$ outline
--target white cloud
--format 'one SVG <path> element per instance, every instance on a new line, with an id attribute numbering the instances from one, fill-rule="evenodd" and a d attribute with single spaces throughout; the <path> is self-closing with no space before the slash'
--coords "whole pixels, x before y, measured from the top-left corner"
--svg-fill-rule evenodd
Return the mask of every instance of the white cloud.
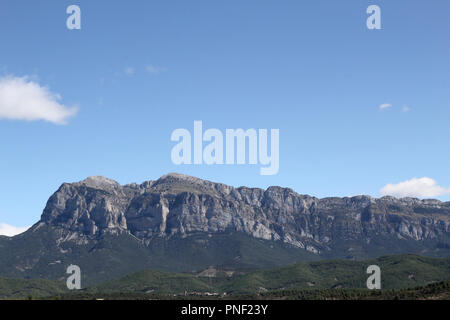
<path id="1" fill-rule="evenodd" d="M 164 67 L 157 67 L 152 65 L 148 65 L 146 68 L 146 70 L 150 73 L 157 75 L 161 73 L 169 71 L 168 70 L 168 69 Z"/>
<path id="2" fill-rule="evenodd" d="M 402 112 L 409 112 L 410 110 L 411 109 L 407 106 L 403 106 L 402 108 Z"/>
<path id="3" fill-rule="evenodd" d="M 450 194 L 450 188 L 439 186 L 435 180 L 427 177 L 421 178 L 415 178 L 395 184 L 388 184 L 380 190 L 380 195 L 385 196 L 390 195 L 399 198 L 405 197 L 428 198 L 436 197 L 444 195 Z"/>
<path id="4" fill-rule="evenodd" d="M 47 87 L 43 87 L 26 77 L 19 77 L 7 76 L 0 79 L 0 119 L 6 119 L 32 121 L 42 120 L 57 124 L 66 124 L 69 118 L 75 115 L 77 112 L 77 107 L 67 107 L 57 102 L 61 99 L 60 95 L 51 92 Z"/>
<path id="5" fill-rule="evenodd" d="M 392 105 L 388 103 L 384 103 L 386 104 L 381 104 L 379 107 L 380 110 L 384 110 L 392 107 Z"/>
<path id="6" fill-rule="evenodd" d="M 126 67 L 124 71 L 125 73 L 125 74 L 129 75 L 133 75 L 135 72 L 135 68 L 133 67 L 127 67 L 127 69 Z"/>
<path id="7" fill-rule="evenodd" d="M 10 237 L 17 235 L 24 232 L 30 228 L 31 227 L 15 227 L 4 223 L 0 223 L 0 235 L 2 235 Z"/>

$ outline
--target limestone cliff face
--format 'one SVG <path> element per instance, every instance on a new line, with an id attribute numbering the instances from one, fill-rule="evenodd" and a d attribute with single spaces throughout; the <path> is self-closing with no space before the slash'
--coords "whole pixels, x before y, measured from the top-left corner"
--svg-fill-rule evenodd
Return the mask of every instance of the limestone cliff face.
<path id="1" fill-rule="evenodd" d="M 149 181 L 140 185 L 134 184 L 122 186 L 116 182 L 102 177 L 91 177 L 78 183 L 64 184 L 50 198 L 44 211 L 40 223 L 33 228 L 38 228 L 42 223 L 54 226 L 78 237 L 94 238 L 105 233 L 128 233 L 147 243 L 155 237 L 169 238 L 174 235 L 187 235 L 200 232 L 212 234 L 230 231 L 242 232 L 256 238 L 282 241 L 314 253 L 333 250 L 338 243 L 365 242 L 381 242 L 386 239 L 394 239 L 412 241 L 448 241 L 450 228 L 450 202 L 441 202 L 437 200 L 399 199 L 388 197 L 377 199 L 366 196 L 346 198 L 328 198 L 320 199 L 306 195 L 300 195 L 287 188 L 271 187 L 266 190 L 243 187 L 237 188 L 178 174 L 168 174 L 155 181 Z"/>

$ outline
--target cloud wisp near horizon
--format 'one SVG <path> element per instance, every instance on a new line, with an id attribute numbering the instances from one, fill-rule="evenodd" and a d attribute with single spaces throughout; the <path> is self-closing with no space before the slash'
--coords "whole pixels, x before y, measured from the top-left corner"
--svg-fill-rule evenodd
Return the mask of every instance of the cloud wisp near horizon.
<path id="1" fill-rule="evenodd" d="M 443 187 L 439 185 L 434 179 L 426 177 L 420 178 L 414 178 L 399 183 L 393 184 L 388 184 L 379 191 L 382 196 L 393 196 L 399 198 L 407 197 L 420 198 L 422 199 L 427 198 L 434 198 L 450 194 L 450 187 Z"/>

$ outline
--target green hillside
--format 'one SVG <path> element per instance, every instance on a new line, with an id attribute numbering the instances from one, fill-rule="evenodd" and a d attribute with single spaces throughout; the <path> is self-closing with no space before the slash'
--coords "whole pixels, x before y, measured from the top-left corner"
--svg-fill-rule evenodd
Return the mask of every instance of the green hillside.
<path id="1" fill-rule="evenodd" d="M 167 293 L 180 294 L 186 291 L 190 292 L 204 290 L 210 292 L 233 294 L 243 294 L 282 290 L 325 289 L 335 289 L 346 288 L 361 289 L 366 288 L 366 281 L 368 276 L 366 272 L 367 267 L 374 264 L 380 266 L 382 274 L 382 289 L 399 289 L 419 286 L 450 279 L 450 259 L 441 259 L 424 257 L 413 255 L 384 256 L 376 259 L 362 261 L 332 260 L 301 263 L 286 267 L 267 270 L 258 270 L 235 276 L 229 277 L 223 275 L 206 277 L 185 274 L 181 275 L 152 271 L 140 272 L 108 283 L 97 287 L 98 292 L 143 292 L 151 290 L 155 293 Z"/>
<path id="2" fill-rule="evenodd" d="M 286 290 L 276 291 L 258 294 L 240 295 L 233 296 L 234 299 L 276 300 L 280 299 L 287 300 L 450 300 L 450 281 L 442 281 L 442 282 L 430 284 L 425 286 L 404 289 L 390 290 L 381 290 L 355 289 L 328 289 Z"/>
<path id="3" fill-rule="evenodd" d="M 374 295 L 378 298 L 379 293 L 370 293 L 366 288 L 366 281 L 368 277 L 366 270 L 369 265 L 380 265 L 383 294 L 393 289 L 398 290 L 409 288 L 413 288 L 450 280 L 450 259 L 443 259 L 424 257 L 413 255 L 396 255 L 361 261 L 333 260 L 301 263 L 282 268 L 252 271 L 246 270 L 230 270 L 210 268 L 201 272 L 181 273 L 172 273 L 153 270 L 145 270 L 75 292 L 69 292 L 60 282 L 45 280 L 0 279 L 0 298 L 27 298 L 30 294 L 34 297 L 50 297 L 95 298 L 109 296 L 124 298 L 142 298 L 150 295 L 154 298 L 175 297 L 180 298 L 216 295 L 225 296 L 242 296 L 274 298 L 284 296 L 302 298 L 309 298 L 327 296 L 332 298 L 334 294 L 344 297 L 370 297 Z"/>
<path id="4" fill-rule="evenodd" d="M 154 292 L 160 294 L 182 294 L 186 291 L 207 292 L 214 289 L 203 280 L 192 275 L 184 274 L 171 273 L 149 270 L 145 270 L 107 283 L 89 289 L 88 292 L 110 293 L 113 292 L 127 292 L 152 293 Z"/>
<path id="5" fill-rule="evenodd" d="M 56 281 L 41 279 L 15 279 L 1 278 L 0 276 L 0 299 L 15 299 L 34 298 L 45 297 L 53 295 L 68 293 L 68 291 L 65 286 L 65 283 Z"/>
<path id="6" fill-rule="evenodd" d="M 426 285 L 431 283 L 450 279 L 450 259 L 441 259 L 409 255 L 396 255 L 361 261 L 333 260 L 303 263 L 281 268 L 269 270 L 260 270 L 244 275 L 221 287 L 221 289 L 229 293 L 249 293 L 291 289 L 328 289 L 351 288 L 366 288 L 366 281 L 368 277 L 366 270 L 369 265 L 378 265 L 381 269 L 382 289 L 398 289 Z"/>
<path id="7" fill-rule="evenodd" d="M 174 299 L 181 300 L 194 300 L 217 299 L 226 300 L 230 299 L 235 300 L 314 300 L 450 300 L 450 281 L 442 281 L 440 282 L 418 287 L 404 289 L 390 290 L 347 289 L 316 289 L 294 290 L 286 290 L 274 291 L 263 293 L 257 293 L 241 295 L 213 296 L 187 296 L 181 295 L 177 296 L 148 293 L 130 293 L 118 292 L 104 293 L 82 292 L 51 297 L 50 299 L 89 300 L 97 299 L 116 300 L 152 300 L 157 299 L 169 300 Z"/>

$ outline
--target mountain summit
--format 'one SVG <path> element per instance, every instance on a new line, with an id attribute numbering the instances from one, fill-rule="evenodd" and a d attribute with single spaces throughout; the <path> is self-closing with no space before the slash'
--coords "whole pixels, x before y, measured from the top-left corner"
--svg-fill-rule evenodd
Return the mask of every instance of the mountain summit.
<path id="1" fill-rule="evenodd" d="M 366 196 L 359 196 L 348 198 L 330 198 L 320 199 L 306 195 L 300 195 L 287 188 L 271 187 L 266 190 L 244 187 L 236 188 L 177 173 L 171 173 L 155 181 L 147 181 L 140 185 L 134 184 L 122 186 L 115 181 L 102 177 L 91 177 L 78 183 L 62 185 L 58 191 L 50 198 L 44 211 L 41 222 L 85 236 L 93 236 L 108 232 L 127 232 L 143 240 L 150 240 L 153 236 L 170 237 L 177 234 L 187 235 L 198 232 L 214 233 L 230 231 L 242 232 L 255 238 L 276 241 L 281 241 L 317 254 L 324 251 L 332 251 L 334 242 L 351 241 L 360 241 L 367 244 L 373 239 L 393 237 L 400 240 L 423 241 L 435 240 L 448 235 L 450 218 L 450 203 L 445 203 L 435 200 L 422 200 L 409 198 L 399 199 L 388 197 L 377 199 Z"/>
<path id="2" fill-rule="evenodd" d="M 170 271 L 187 271 L 215 265 L 250 268 L 281 265 L 300 261 L 327 258 L 364 258 L 396 253 L 418 253 L 433 256 L 450 256 L 450 202 L 388 197 L 377 199 L 367 196 L 320 199 L 306 195 L 301 195 L 288 188 L 274 187 L 263 189 L 243 187 L 236 188 L 172 172 L 154 181 L 124 185 L 103 177 L 90 177 L 78 183 L 65 183 L 50 197 L 39 222 L 23 234 L 8 240 L 0 239 L 0 275 L 4 273 L 22 277 L 37 273 L 55 273 L 59 264 L 85 264 L 84 268 L 92 271 L 92 282 L 149 267 Z M 109 265 L 103 276 L 98 271 L 99 265 L 113 262 L 117 265 Z M 33 240 L 33 252 L 24 247 Z M 17 255 L 6 253 L 14 246 Z M 8 255 L 10 260 L 2 259 Z"/>

